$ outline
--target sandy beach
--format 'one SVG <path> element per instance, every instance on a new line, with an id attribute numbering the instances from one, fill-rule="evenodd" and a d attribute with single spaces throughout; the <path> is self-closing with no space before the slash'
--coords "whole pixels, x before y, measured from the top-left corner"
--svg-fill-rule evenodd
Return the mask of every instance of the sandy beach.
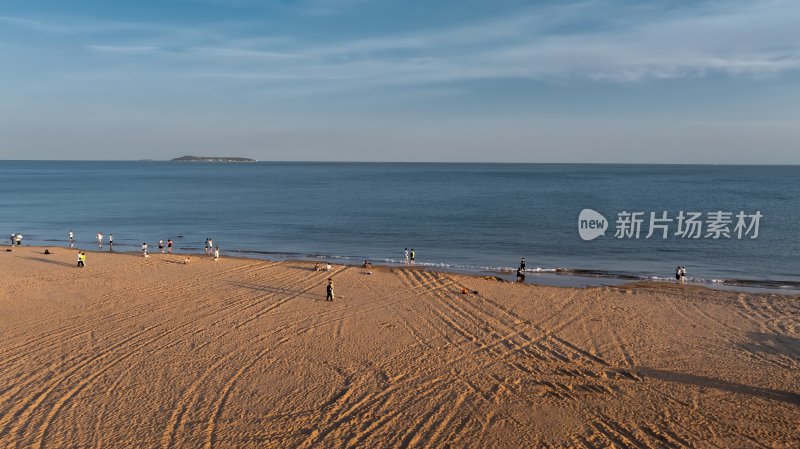
<path id="1" fill-rule="evenodd" d="M 17 448 L 240 448 L 382 448 L 487 448 L 570 447 L 691 448 L 798 447 L 800 436 L 800 298 L 719 291 L 699 287 L 653 284 L 578 289 L 523 285 L 483 278 L 405 268 L 335 266 L 332 272 L 313 272 L 313 264 L 195 256 L 185 265 L 181 255 L 88 253 L 87 268 L 76 268 L 76 250 L 26 247 L 0 252 L 0 447 Z M 326 279 L 333 275 L 336 301 L 324 302 Z"/>

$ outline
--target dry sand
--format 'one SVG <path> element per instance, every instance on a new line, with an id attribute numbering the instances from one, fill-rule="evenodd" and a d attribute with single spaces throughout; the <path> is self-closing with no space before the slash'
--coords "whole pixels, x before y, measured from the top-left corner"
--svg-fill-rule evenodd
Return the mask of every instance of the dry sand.
<path id="1" fill-rule="evenodd" d="M 800 447 L 800 301 L 795 297 L 744 294 L 662 284 L 611 288 L 572 289 L 521 285 L 467 276 L 397 268 L 375 268 L 371 276 L 358 267 L 334 267 L 336 302 L 324 302 L 326 273 L 314 272 L 310 263 L 195 257 L 185 266 L 182 256 L 88 253 L 88 268 L 75 268 L 76 251 L 57 247 L 50 256 L 40 248 L 25 247 L 0 254 L 0 447 L 35 448 L 135 447 L 139 448 L 262 447 L 288 448 L 401 447 L 630 447 L 635 448 Z M 461 295 L 462 286 L 480 293 Z"/>

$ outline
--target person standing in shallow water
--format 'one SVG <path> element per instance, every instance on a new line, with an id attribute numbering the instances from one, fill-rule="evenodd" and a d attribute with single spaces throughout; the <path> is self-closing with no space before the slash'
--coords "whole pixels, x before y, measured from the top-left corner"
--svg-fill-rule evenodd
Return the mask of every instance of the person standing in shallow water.
<path id="1" fill-rule="evenodd" d="M 167 244 L 167 253 L 170 254 L 172 253 L 172 249 L 173 243 L 171 239 L 168 239 Z"/>
<path id="2" fill-rule="evenodd" d="M 220 260 L 219 259 L 219 248 L 218 244 L 215 248 L 213 253 L 214 257 L 214 261 Z"/>
<path id="3" fill-rule="evenodd" d="M 525 271 L 526 266 L 526 262 L 524 256 L 521 260 L 519 269 L 520 268 L 523 271 Z"/>
<path id="4" fill-rule="evenodd" d="M 404 261 L 405 265 L 408 265 L 409 263 L 409 253 L 408 248 L 405 248 L 404 251 Z"/>
<path id="5" fill-rule="evenodd" d="M 327 287 L 326 288 L 326 301 L 333 301 L 334 297 L 333 286 L 333 279 L 329 278 Z"/>
<path id="6" fill-rule="evenodd" d="M 113 252 L 113 234 L 109 234 L 109 251 L 112 252 Z"/>
<path id="7" fill-rule="evenodd" d="M 163 239 L 160 239 L 158 245 L 159 251 L 162 253 L 164 253 L 164 244 Z"/>
<path id="8" fill-rule="evenodd" d="M 97 236 L 98 248 L 102 248 L 103 233 L 99 232 L 98 231 Z"/>
<path id="9" fill-rule="evenodd" d="M 71 228 L 68 233 L 68 238 L 69 246 L 72 247 L 74 246 L 74 234 Z"/>

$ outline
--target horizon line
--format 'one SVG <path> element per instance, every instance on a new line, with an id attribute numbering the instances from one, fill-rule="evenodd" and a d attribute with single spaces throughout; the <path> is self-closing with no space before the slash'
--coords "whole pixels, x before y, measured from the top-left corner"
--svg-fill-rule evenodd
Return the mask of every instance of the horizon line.
<path id="1" fill-rule="evenodd" d="M 255 160 L 238 162 L 192 161 L 177 161 L 169 159 L 0 159 L 0 162 L 137 162 L 141 163 L 156 162 L 160 163 L 171 162 L 182 164 L 250 164 L 256 163 L 297 164 L 303 163 L 332 164 L 450 164 L 473 165 L 632 165 L 691 166 L 758 166 L 771 167 L 800 166 L 800 163 L 788 163 L 784 164 L 772 163 L 677 163 L 655 162 L 508 162 L 486 161 L 386 161 L 351 160 L 261 160 L 250 158 Z M 241 157 L 239 156 L 198 156 L 202 157 Z"/>

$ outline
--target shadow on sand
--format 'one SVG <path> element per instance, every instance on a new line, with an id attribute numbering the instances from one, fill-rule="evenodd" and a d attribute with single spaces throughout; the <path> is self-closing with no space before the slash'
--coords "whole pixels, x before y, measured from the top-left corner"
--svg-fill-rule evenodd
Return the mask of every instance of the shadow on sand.
<path id="1" fill-rule="evenodd" d="M 75 265 L 69 263 L 38 257 L 23 257 L 21 258 L 50 264 L 71 267 L 77 267 L 77 261 Z"/>
<path id="2" fill-rule="evenodd" d="M 748 335 L 752 341 L 738 345 L 743 349 L 749 352 L 761 352 L 770 355 L 784 356 L 795 361 L 800 361 L 800 339 L 785 335 L 751 332 Z"/>
<path id="3" fill-rule="evenodd" d="M 662 380 L 668 382 L 674 382 L 693 386 L 716 389 L 732 393 L 743 394 L 769 400 L 773 400 L 795 405 L 800 405 L 800 394 L 791 392 L 759 387 L 755 387 L 738 383 L 703 376 L 649 368 L 641 368 L 636 371 L 641 375 Z"/>
<path id="4" fill-rule="evenodd" d="M 240 288 L 248 289 L 265 294 L 279 294 L 292 296 L 293 298 L 302 297 L 316 298 L 318 296 L 309 293 L 308 289 L 304 290 L 294 290 L 289 288 L 275 287 L 245 283 L 241 282 L 229 281 L 228 285 Z"/>

